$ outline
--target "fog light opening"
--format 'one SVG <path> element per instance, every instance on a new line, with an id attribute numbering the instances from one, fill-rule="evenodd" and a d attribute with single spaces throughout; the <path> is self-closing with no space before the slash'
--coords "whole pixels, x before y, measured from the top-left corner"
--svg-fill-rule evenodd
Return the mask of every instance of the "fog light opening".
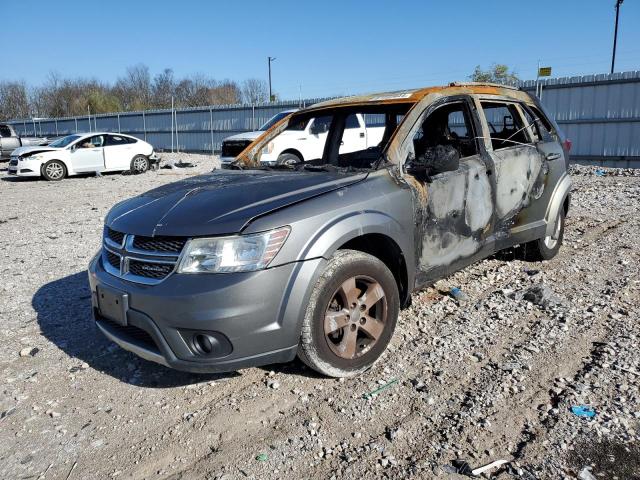
<path id="1" fill-rule="evenodd" d="M 203 334 L 194 334 L 193 340 L 194 346 L 197 352 L 201 354 L 208 355 L 212 353 L 214 349 L 215 341 L 211 336 Z"/>

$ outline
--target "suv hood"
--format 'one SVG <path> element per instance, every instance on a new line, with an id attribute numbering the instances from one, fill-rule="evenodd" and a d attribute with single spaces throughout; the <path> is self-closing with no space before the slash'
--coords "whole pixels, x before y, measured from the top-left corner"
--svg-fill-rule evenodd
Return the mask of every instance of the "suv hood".
<path id="1" fill-rule="evenodd" d="M 227 141 L 250 140 L 254 140 L 264 133 L 266 133 L 263 131 L 250 131 L 252 132 L 247 132 L 235 135 L 228 137 L 223 140 L 223 143 Z"/>
<path id="2" fill-rule="evenodd" d="M 19 147 L 12 152 L 12 156 L 22 156 L 31 155 L 37 153 L 61 150 L 60 148 L 49 147 L 45 146 L 27 146 L 23 147 Z"/>
<path id="3" fill-rule="evenodd" d="M 351 185 L 366 178 L 368 173 L 308 172 L 247 171 L 223 170 L 170 184 L 160 187 L 118 204 L 112 208 L 105 221 L 107 226 L 119 232 L 148 236 L 198 236 L 231 234 L 238 233 L 254 218 L 319 195 Z"/>

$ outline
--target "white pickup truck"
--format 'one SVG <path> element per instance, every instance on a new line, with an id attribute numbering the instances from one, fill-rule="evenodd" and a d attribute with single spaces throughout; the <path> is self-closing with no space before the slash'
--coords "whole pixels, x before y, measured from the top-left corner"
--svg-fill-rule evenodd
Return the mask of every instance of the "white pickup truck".
<path id="1" fill-rule="evenodd" d="M 261 163 L 266 165 L 285 164 L 293 164 L 307 160 L 321 157 L 327 137 L 331 117 L 318 117 L 289 125 L 285 131 L 273 139 L 264 149 L 261 156 Z M 384 131 L 384 122 L 380 126 L 372 123 L 367 124 L 365 117 L 358 113 L 347 117 L 343 139 L 339 152 L 343 154 L 363 150 L 377 145 L 381 142 Z M 222 147 L 221 164 L 228 164 L 235 160 L 236 156 L 265 130 L 254 132 L 249 132 L 229 137 L 223 141 Z M 279 119 L 283 118 L 283 113 L 289 114 L 296 110 L 278 113 Z M 271 119 L 266 125 L 274 124 Z"/>
<path id="2" fill-rule="evenodd" d="M 0 124 L 0 160 L 9 160 L 10 158 L 11 152 L 20 147 L 37 146 L 47 145 L 50 141 L 46 138 L 34 137 L 21 137 L 17 135 L 13 126 L 9 124 Z"/>

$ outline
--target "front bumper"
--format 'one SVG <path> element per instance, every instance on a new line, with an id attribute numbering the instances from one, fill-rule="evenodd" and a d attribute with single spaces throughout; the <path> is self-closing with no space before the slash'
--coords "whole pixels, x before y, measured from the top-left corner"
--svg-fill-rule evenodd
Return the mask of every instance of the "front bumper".
<path id="1" fill-rule="evenodd" d="M 8 174 L 12 175 L 30 177 L 41 177 L 40 169 L 43 162 L 38 161 L 20 160 L 15 160 L 12 156 L 8 169 Z"/>
<path id="2" fill-rule="evenodd" d="M 159 284 L 151 286 L 134 283 L 115 277 L 104 270 L 99 254 L 89 265 L 89 278 L 95 322 L 102 333 L 122 347 L 146 359 L 175 369 L 193 372 L 224 372 L 254 366 L 291 361 L 296 355 L 301 323 L 310 289 L 324 261 L 320 259 L 294 263 L 256 272 L 224 274 L 172 274 Z M 128 307 L 125 326 L 102 317 L 98 308 L 98 288 L 110 288 L 128 294 Z M 220 340 L 212 353 L 205 355 L 194 344 L 194 335 L 204 333 Z"/>

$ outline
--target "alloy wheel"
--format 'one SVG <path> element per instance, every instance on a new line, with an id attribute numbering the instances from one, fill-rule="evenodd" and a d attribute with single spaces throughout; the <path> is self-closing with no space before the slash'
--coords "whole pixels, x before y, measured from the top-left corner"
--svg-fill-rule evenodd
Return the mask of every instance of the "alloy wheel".
<path id="1" fill-rule="evenodd" d="M 324 322 L 324 330 L 327 343 L 332 352 L 341 358 L 354 359 L 363 355 L 373 347 L 381 336 L 387 325 L 388 305 L 384 290 L 380 284 L 372 278 L 364 276 L 355 276 L 345 280 L 334 293 L 325 313 Z"/>
<path id="2" fill-rule="evenodd" d="M 45 170 L 48 177 L 54 180 L 57 180 L 62 178 L 64 174 L 64 169 L 62 165 L 56 162 L 51 162 L 46 166 Z"/>
<path id="3" fill-rule="evenodd" d="M 133 164 L 133 168 L 135 172 L 139 172 L 140 173 L 146 171 L 147 167 L 147 159 L 143 157 L 138 157 L 134 159 Z"/>

